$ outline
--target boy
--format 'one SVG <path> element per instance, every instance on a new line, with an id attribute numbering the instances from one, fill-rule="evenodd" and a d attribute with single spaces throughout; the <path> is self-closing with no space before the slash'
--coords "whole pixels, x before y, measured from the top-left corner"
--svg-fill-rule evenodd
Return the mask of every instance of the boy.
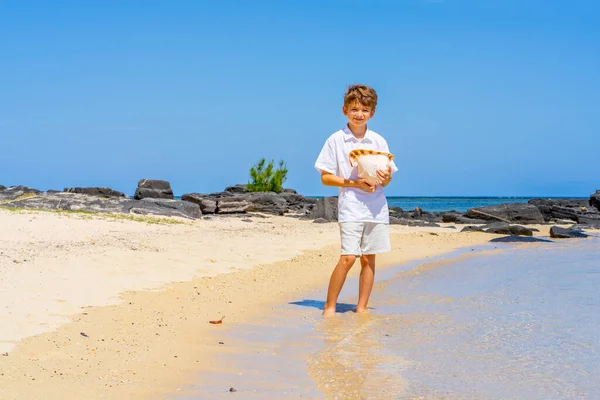
<path id="1" fill-rule="evenodd" d="M 376 254 L 387 252 L 391 250 L 388 225 L 389 221 L 389 211 L 383 188 L 389 184 L 397 167 L 392 161 L 386 171 L 382 170 L 377 171 L 379 184 L 373 186 L 357 176 L 357 168 L 350 165 L 349 152 L 355 149 L 367 149 L 385 152 L 389 152 L 387 143 L 383 137 L 367 128 L 367 122 L 374 115 L 377 103 L 377 93 L 371 88 L 364 85 L 353 85 L 346 90 L 342 111 L 348 118 L 347 127 L 334 133 L 328 138 L 317 159 L 315 167 L 321 174 L 322 183 L 327 186 L 339 186 L 338 207 L 338 218 L 341 236 L 341 256 L 330 278 L 326 303 L 323 312 L 324 317 L 335 315 L 337 300 L 349 271 L 355 262 L 356 257 L 360 257 L 361 269 L 359 285 L 359 296 L 356 312 L 361 313 L 367 311 L 367 305 L 374 281 Z"/>

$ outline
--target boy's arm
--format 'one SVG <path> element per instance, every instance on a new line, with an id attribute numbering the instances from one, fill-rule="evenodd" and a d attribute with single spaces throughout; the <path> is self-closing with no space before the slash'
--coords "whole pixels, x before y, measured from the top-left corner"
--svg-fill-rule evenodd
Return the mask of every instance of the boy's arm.
<path id="1" fill-rule="evenodd" d="M 361 189 L 367 192 L 374 192 L 375 187 L 368 184 L 365 179 L 359 179 L 355 180 L 347 179 L 337 176 L 329 172 L 325 171 L 321 171 L 321 177 L 322 183 L 326 186 L 348 187 L 352 187 Z"/>

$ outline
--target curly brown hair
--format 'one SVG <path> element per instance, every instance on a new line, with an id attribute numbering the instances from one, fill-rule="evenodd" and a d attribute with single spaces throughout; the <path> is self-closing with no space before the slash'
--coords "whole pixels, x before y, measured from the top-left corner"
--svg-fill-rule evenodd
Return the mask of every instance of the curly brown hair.
<path id="1" fill-rule="evenodd" d="M 344 96 L 344 106 L 348 106 L 353 103 L 357 101 L 363 105 L 371 108 L 375 110 L 377 103 L 378 97 L 376 91 L 372 88 L 368 86 L 359 84 L 355 84 L 348 87 Z"/>

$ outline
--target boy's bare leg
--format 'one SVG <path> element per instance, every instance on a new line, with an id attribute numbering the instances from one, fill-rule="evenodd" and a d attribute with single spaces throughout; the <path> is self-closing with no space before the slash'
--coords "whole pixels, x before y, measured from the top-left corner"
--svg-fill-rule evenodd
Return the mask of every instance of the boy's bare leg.
<path id="1" fill-rule="evenodd" d="M 357 256 L 351 255 L 342 255 L 339 260 L 331 276 L 328 289 L 327 300 L 323 310 L 323 315 L 324 317 L 335 315 L 337 300 L 344 284 L 347 274 L 354 264 Z"/>
<path id="2" fill-rule="evenodd" d="M 356 311 L 358 313 L 367 312 L 367 306 L 374 282 L 375 270 L 375 255 L 364 255 L 360 257 L 361 266 L 361 270 L 359 284 L 359 297 L 357 306 Z"/>

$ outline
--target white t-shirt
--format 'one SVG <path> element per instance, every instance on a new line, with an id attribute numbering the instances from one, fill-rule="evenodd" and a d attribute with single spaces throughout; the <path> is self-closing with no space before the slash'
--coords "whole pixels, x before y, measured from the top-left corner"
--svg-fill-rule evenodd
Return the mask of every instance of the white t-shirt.
<path id="1" fill-rule="evenodd" d="M 384 138 L 375 132 L 368 130 L 362 139 L 357 139 L 348 127 L 332 134 L 325 143 L 315 163 L 315 167 L 319 172 L 325 171 L 345 179 L 358 180 L 358 168 L 350 166 L 349 153 L 354 149 L 366 149 L 385 152 L 389 152 L 388 145 Z M 357 188 L 339 187 L 338 204 L 338 222 L 364 222 L 389 223 L 389 210 L 383 188 L 380 184 L 372 194 Z M 390 164 L 393 174 L 398 170 L 393 160 Z"/>

